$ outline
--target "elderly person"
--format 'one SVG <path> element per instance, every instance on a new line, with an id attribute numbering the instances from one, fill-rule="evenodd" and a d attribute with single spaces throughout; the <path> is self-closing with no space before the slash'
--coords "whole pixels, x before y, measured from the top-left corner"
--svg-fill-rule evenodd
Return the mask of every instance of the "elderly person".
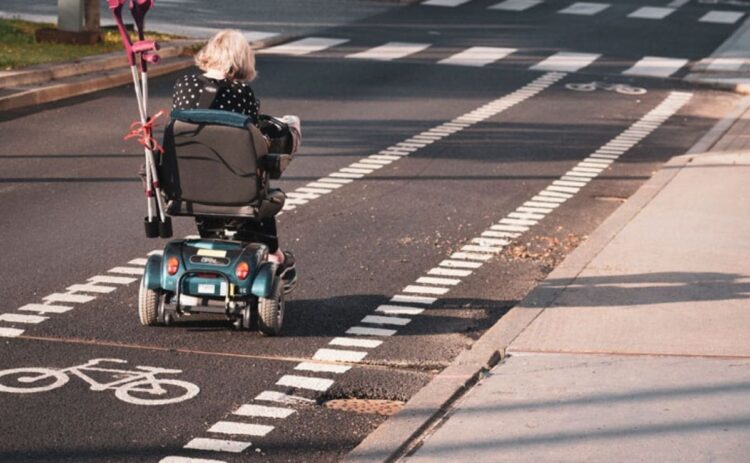
<path id="1" fill-rule="evenodd" d="M 173 96 L 173 109 L 210 109 L 230 111 L 250 116 L 257 126 L 259 118 L 259 102 L 249 84 L 256 76 L 254 51 L 240 32 L 235 30 L 223 30 L 215 35 L 198 53 L 195 60 L 198 67 L 204 73 L 182 76 L 175 82 Z M 293 258 L 290 252 L 283 253 L 279 248 L 275 218 L 261 220 L 246 220 L 239 224 L 235 238 L 242 241 L 265 243 L 269 248 L 269 260 L 279 263 L 289 271 L 293 265 Z M 211 231 L 221 227 L 227 220 L 205 217 L 196 217 L 196 224 L 202 237 L 211 236 Z M 214 94 L 206 90 L 207 86 L 217 90 Z"/>

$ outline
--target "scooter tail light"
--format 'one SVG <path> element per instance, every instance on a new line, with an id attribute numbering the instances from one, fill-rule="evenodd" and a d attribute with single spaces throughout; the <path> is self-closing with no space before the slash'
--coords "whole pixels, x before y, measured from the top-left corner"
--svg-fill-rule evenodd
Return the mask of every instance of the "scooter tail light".
<path id="1" fill-rule="evenodd" d="M 167 271 L 170 276 L 172 276 L 176 274 L 179 269 L 179 259 L 176 257 L 170 257 L 167 261 Z"/>
<path id="2" fill-rule="evenodd" d="M 250 271 L 250 267 L 248 263 L 246 262 L 239 262 L 236 267 L 235 269 L 235 273 L 237 277 L 241 280 L 245 280 L 249 275 Z"/>

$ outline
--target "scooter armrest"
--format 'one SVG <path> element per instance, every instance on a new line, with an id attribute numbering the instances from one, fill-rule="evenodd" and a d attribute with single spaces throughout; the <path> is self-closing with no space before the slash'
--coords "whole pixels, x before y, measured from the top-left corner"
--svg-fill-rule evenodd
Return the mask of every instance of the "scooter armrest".
<path id="1" fill-rule="evenodd" d="M 277 179 L 281 177 L 281 175 L 286 169 L 291 162 L 293 156 L 286 154 L 267 154 L 261 159 L 262 167 L 269 175 L 273 179 Z"/>

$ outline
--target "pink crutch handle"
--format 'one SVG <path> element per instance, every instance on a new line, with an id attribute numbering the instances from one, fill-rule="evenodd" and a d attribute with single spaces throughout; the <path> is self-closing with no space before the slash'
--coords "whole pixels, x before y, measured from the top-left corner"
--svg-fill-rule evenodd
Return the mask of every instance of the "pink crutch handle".
<path id="1" fill-rule="evenodd" d="M 149 52 L 146 52 L 141 55 L 143 60 L 147 61 L 149 63 L 154 64 L 158 64 L 160 61 L 161 57 L 157 54 Z"/>
<path id="2" fill-rule="evenodd" d="M 132 46 L 132 51 L 135 53 L 143 53 L 147 52 L 156 51 L 160 48 L 157 42 L 150 40 L 142 40 L 135 42 Z"/>

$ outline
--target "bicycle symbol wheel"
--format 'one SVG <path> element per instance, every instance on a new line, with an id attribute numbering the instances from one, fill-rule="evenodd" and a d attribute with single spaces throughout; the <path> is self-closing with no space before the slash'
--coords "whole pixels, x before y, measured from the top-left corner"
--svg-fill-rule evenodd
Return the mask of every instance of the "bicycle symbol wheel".
<path id="1" fill-rule="evenodd" d="M 119 399 L 125 402 L 138 405 L 165 405 L 188 400 L 198 395 L 200 391 L 199 387 L 194 384 L 184 381 L 169 379 L 159 379 L 155 381 L 146 379 L 122 385 L 115 390 L 115 396 Z M 156 388 L 160 388 L 166 391 L 162 393 L 157 392 Z M 159 398 L 163 395 L 172 396 L 165 398 Z M 149 395 L 155 398 L 148 398 Z"/>
<path id="2" fill-rule="evenodd" d="M 45 368 L 18 368 L 0 371 L 0 392 L 19 393 L 32 393 L 48 391 L 61 387 L 67 383 L 70 378 L 65 373 L 51 369 Z"/>
<path id="3" fill-rule="evenodd" d="M 648 92 L 645 88 L 638 87 L 634 87 L 629 85 L 624 84 L 614 85 L 615 92 L 626 95 L 642 95 Z"/>
<path id="4" fill-rule="evenodd" d="M 589 92 L 595 91 L 597 88 L 597 82 L 591 82 L 589 83 L 571 83 L 564 85 L 567 89 L 576 91 Z"/>

